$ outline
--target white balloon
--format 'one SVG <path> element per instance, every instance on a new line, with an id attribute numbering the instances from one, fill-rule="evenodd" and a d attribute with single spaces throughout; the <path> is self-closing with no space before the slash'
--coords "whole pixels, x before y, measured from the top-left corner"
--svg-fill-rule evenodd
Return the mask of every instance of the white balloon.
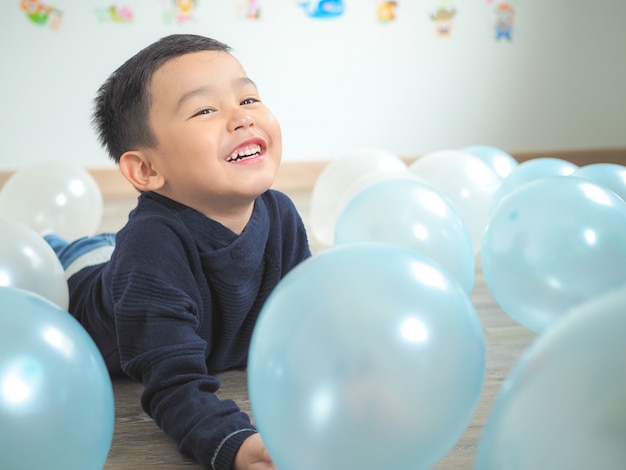
<path id="1" fill-rule="evenodd" d="M 336 221 L 349 193 L 351 185 L 366 176 L 390 172 L 394 173 L 407 171 L 407 164 L 397 156 L 385 150 L 370 148 L 365 148 L 333 159 L 328 163 L 316 181 L 311 193 L 310 214 L 312 232 L 318 241 L 328 246 L 333 245 Z"/>
<path id="2" fill-rule="evenodd" d="M 101 190 L 92 176 L 80 166 L 67 161 L 52 160 L 35 164 L 19 169 L 8 179 L 0 190 L 0 215 L 4 216 L 24 224 L 41 234 L 52 231 L 64 238 L 71 240 L 95 234 L 101 222 L 103 211 L 103 200 Z"/>
<path id="3" fill-rule="evenodd" d="M 65 310 L 69 308 L 69 292 L 64 270 L 54 251 L 41 235 L 30 228 L 18 222 L 4 217 L 0 217 L 0 287 L 12 287 L 19 288 L 36 293 L 46 298 Z"/>
<path id="4" fill-rule="evenodd" d="M 344 193 L 338 209 L 338 217 L 346 206 L 357 194 L 375 184 L 384 181 L 392 179 L 399 180 L 408 179 L 414 181 L 423 182 L 423 180 L 416 175 L 408 171 L 407 167 L 399 171 L 386 171 L 371 173 L 359 178 L 354 182 L 348 186 Z"/>
<path id="5" fill-rule="evenodd" d="M 476 156 L 489 165 L 498 175 L 502 179 L 506 178 L 518 165 L 517 160 L 511 155 L 503 150 L 496 147 L 484 145 L 474 145 L 472 146 L 465 147 L 460 150 L 468 152 Z"/>
<path id="6" fill-rule="evenodd" d="M 438 190 L 448 198 L 459 213 L 469 232 L 475 252 L 479 251 L 482 244 L 482 238 L 489 219 L 489 209 L 492 197 L 500 184 L 501 180 L 497 173 L 487 164 L 477 157 L 468 152 L 457 150 L 442 150 L 423 155 L 409 166 L 409 170 Z"/>

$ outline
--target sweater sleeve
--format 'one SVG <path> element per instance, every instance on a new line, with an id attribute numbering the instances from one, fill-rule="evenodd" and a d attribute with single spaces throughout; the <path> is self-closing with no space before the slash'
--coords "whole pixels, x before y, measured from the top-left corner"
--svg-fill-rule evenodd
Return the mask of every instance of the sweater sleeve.
<path id="1" fill-rule="evenodd" d="M 189 293 L 197 289 L 186 255 L 168 232 L 161 230 L 158 242 L 127 245 L 119 264 L 123 267 L 110 277 L 111 294 L 114 300 L 114 313 L 121 367 L 126 374 L 143 383 L 142 406 L 164 432 L 176 441 L 180 452 L 192 456 L 205 467 L 216 470 L 229 470 L 235 455 L 244 440 L 256 431 L 245 413 L 231 400 L 220 400 L 215 394 L 219 386 L 219 381 L 208 373 L 206 364 L 207 342 L 198 333 L 200 322 L 198 298 Z"/>

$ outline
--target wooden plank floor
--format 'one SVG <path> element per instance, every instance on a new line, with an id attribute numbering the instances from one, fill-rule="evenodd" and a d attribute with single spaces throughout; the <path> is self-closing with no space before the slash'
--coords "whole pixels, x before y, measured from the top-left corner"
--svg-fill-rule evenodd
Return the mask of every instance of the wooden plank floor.
<path id="1" fill-rule="evenodd" d="M 475 288 L 471 297 L 483 325 L 487 343 L 487 371 L 482 397 L 472 421 L 455 447 L 434 468 L 438 470 L 463 470 L 472 468 L 478 442 L 492 403 L 500 388 L 502 381 L 521 354 L 534 339 L 535 334 L 517 324 L 501 310 L 487 289 L 480 267 L 478 267 Z M 201 466 L 179 454 L 173 441 L 166 437 L 142 410 L 140 404 L 141 385 L 127 379 L 116 378 L 113 382 L 116 404 L 115 434 L 105 469 L 126 469 L 130 470 L 159 469 L 201 469 Z M 245 371 L 233 371 L 221 375 L 222 386 L 220 396 L 234 399 L 244 411 L 250 412 Z M 106 199 L 101 229 L 115 231 L 122 226 L 135 203 L 134 198 Z M 310 192 L 290 191 L 290 195 L 298 207 L 306 224 L 308 220 Z M 312 249 L 314 253 L 322 249 L 310 235 Z"/>

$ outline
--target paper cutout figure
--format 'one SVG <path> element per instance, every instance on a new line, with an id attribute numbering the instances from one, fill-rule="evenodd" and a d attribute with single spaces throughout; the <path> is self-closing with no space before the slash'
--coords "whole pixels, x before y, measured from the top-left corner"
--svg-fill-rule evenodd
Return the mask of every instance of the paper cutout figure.
<path id="1" fill-rule="evenodd" d="M 313 18 L 334 18 L 343 15 L 346 6 L 342 0 L 319 0 L 317 1 L 304 1 L 299 3 L 299 6 L 305 9 L 306 13 Z"/>
<path id="2" fill-rule="evenodd" d="M 454 24 L 453 20 L 457 13 L 456 9 L 453 7 L 440 6 L 435 12 L 431 14 L 431 19 L 434 21 L 437 35 L 440 37 L 450 37 Z"/>
<path id="3" fill-rule="evenodd" d="M 194 20 L 194 12 L 196 5 L 196 0 L 162 0 L 165 9 L 164 14 L 164 18 L 167 23 L 173 22 L 184 23 Z"/>
<path id="4" fill-rule="evenodd" d="M 59 28 L 62 20 L 62 12 L 56 8 L 43 3 L 39 0 L 23 0 L 19 3 L 21 9 L 33 23 L 40 25 L 47 25 L 49 28 L 54 30 Z"/>
<path id="5" fill-rule="evenodd" d="M 380 23 L 387 23 L 391 22 L 395 20 L 395 9 L 398 5 L 396 1 L 384 1 L 379 4 L 377 11 L 377 17 Z"/>
<path id="6" fill-rule="evenodd" d="M 247 3 L 246 8 L 246 14 L 245 16 L 249 19 L 259 19 L 260 15 L 260 11 L 259 0 L 249 0 L 245 3 Z"/>
<path id="7" fill-rule="evenodd" d="M 495 10 L 496 17 L 495 26 L 495 36 L 497 40 L 506 39 L 511 42 L 513 38 L 513 34 L 515 15 L 515 9 L 510 3 L 503 2 L 496 5 Z"/>
<path id="8" fill-rule="evenodd" d="M 125 6 L 119 7 L 114 5 L 104 8 L 97 9 L 96 13 L 98 17 L 101 22 L 110 21 L 117 23 L 123 24 L 127 24 L 132 22 L 134 16 L 133 12 L 130 7 Z"/>

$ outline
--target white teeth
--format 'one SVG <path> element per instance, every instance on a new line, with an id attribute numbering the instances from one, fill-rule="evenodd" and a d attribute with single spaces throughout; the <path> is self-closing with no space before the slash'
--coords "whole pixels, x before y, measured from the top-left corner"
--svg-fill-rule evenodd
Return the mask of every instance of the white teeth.
<path id="1" fill-rule="evenodd" d="M 233 161 L 240 159 L 244 159 L 253 155 L 257 154 L 261 152 L 261 146 L 257 144 L 255 145 L 251 145 L 233 152 L 227 159 L 228 162 Z"/>

